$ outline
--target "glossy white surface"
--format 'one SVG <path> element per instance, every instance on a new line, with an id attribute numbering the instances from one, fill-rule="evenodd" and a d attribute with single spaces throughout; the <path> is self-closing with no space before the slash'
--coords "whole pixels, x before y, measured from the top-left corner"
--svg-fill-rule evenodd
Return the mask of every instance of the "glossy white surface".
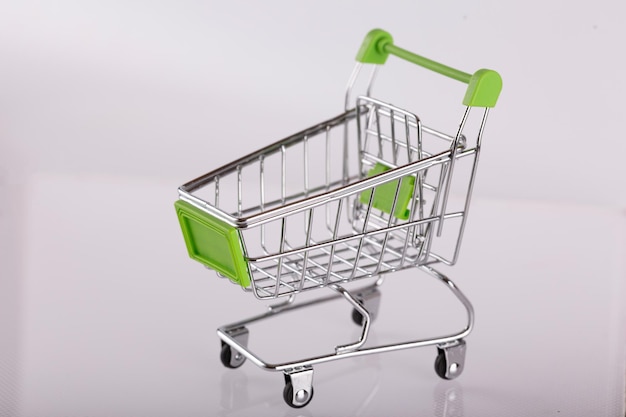
<path id="1" fill-rule="evenodd" d="M 304 416 L 351 415 L 502 416 L 554 415 L 575 416 L 621 416 L 624 412 L 624 216 L 616 211 L 588 207 L 482 200 L 475 200 L 459 266 L 446 270 L 473 302 L 477 313 L 476 329 L 468 338 L 466 371 L 451 383 L 438 379 L 433 370 L 434 347 L 342 360 L 315 367 L 313 403 L 301 410 L 289 409 L 282 400 L 283 376 L 263 371 L 249 363 L 236 370 L 224 369 L 219 360 L 219 342 L 214 331 L 218 326 L 261 312 L 265 305 L 187 258 L 172 206 L 176 185 L 124 178 L 52 176 L 33 176 L 24 196 L 23 275 L 21 309 L 21 376 L 19 410 L 20 416 L 130 416 L 211 415 Z M 380 316 L 373 326 L 372 344 L 437 335 L 463 326 L 463 314 L 442 285 L 422 273 L 410 271 L 391 275 L 384 285 Z M 349 318 L 350 308 L 341 301 L 319 307 L 314 307 L 250 327 L 250 346 L 270 363 L 330 351 L 334 345 L 357 337 L 358 331 Z"/>

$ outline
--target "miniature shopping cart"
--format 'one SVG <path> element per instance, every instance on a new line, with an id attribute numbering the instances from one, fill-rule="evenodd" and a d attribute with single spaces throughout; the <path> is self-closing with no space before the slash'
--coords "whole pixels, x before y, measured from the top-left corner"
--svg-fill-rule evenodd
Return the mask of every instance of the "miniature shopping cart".
<path id="1" fill-rule="evenodd" d="M 464 339 L 473 327 L 473 310 L 469 301 L 451 280 L 432 267 L 437 264 L 454 265 L 457 260 L 469 209 L 484 129 L 489 109 L 495 106 L 503 82 L 496 71 L 482 69 L 469 74 L 427 59 L 396 46 L 388 33 L 377 29 L 368 33 L 358 53 L 356 66 L 349 80 L 345 98 L 345 111 L 340 115 L 281 140 L 187 183 L 179 188 L 179 199 L 175 205 L 189 255 L 263 301 L 284 297 L 284 302 L 270 307 L 264 314 L 219 328 L 217 332 L 222 344 L 221 360 L 226 367 L 237 368 L 247 359 L 265 370 L 282 371 L 285 377 L 284 400 L 292 407 L 304 407 L 313 397 L 313 365 L 338 359 L 430 345 L 437 346 L 436 373 L 444 379 L 453 379 L 463 371 L 466 345 Z M 387 273 L 416 267 L 443 283 L 460 301 L 467 311 L 467 324 L 460 332 L 447 336 L 364 348 L 380 299 L 379 287 Z M 344 298 L 353 308 L 352 318 L 362 329 L 360 338 L 352 344 L 338 345 L 332 353 L 286 363 L 270 364 L 248 349 L 248 324 L 298 308 L 321 303 L 333 298 Z M 463 100 L 464 110 L 456 132 L 450 134 L 425 126 L 418 115 L 373 97 L 371 93 L 374 75 L 390 54 L 469 85 Z M 314 289 L 322 289 L 332 295 L 301 303 L 295 303 L 296 294 Z M 364 284 L 360 289 L 347 289 L 357 280 Z M 357 96 L 359 82 L 364 92 Z"/>

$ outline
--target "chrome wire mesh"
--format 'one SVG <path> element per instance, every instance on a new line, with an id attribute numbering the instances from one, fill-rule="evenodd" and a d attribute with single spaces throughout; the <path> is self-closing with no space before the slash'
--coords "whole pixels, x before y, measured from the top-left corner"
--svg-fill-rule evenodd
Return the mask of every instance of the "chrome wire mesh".
<path id="1" fill-rule="evenodd" d="M 185 185 L 190 192 L 183 197 L 237 227 L 240 231 L 251 278 L 251 289 L 258 298 L 272 298 L 338 283 L 342 283 L 435 262 L 454 263 L 457 256 L 474 173 L 465 192 L 465 205 L 454 211 L 445 206 L 450 190 L 449 172 L 457 160 L 467 159 L 476 164 L 479 146 L 468 148 L 461 128 L 456 135 L 449 135 L 424 126 L 417 115 L 370 97 L 358 97 L 355 108 L 251 154 Z M 454 249 L 450 258 L 433 251 L 432 243 L 443 221 L 460 219 L 451 243 Z"/>

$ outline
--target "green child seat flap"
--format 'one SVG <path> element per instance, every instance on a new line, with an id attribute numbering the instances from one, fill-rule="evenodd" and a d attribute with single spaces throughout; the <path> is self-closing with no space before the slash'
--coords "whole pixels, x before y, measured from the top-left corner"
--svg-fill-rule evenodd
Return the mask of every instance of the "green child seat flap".
<path id="1" fill-rule="evenodd" d="M 250 278 L 248 264 L 244 256 L 240 233 L 236 228 L 216 218 L 185 201 L 179 200 L 175 202 L 175 206 L 185 242 L 190 257 L 195 260 L 215 270 L 245 288 L 250 285 Z"/>
<path id="2" fill-rule="evenodd" d="M 410 211 L 408 207 L 412 197 L 415 181 L 414 176 L 407 176 L 402 179 L 398 192 L 398 195 L 394 212 L 394 216 L 399 219 L 405 220 L 409 219 Z M 374 197 L 372 203 L 372 207 L 386 213 L 391 214 L 393 204 L 399 180 L 394 180 L 375 187 Z M 390 168 L 378 162 L 368 173 L 366 177 L 371 177 L 390 170 Z M 360 194 L 360 202 L 366 205 L 370 202 L 371 190 L 366 190 Z"/>

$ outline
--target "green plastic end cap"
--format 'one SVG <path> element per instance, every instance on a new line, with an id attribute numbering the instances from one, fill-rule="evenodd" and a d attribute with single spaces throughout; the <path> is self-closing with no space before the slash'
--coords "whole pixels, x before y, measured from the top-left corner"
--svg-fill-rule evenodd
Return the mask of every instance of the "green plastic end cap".
<path id="1" fill-rule="evenodd" d="M 487 69 L 481 69 L 472 74 L 463 102 L 463 104 L 467 106 L 478 107 L 495 107 L 502 88 L 502 79 L 499 74 L 495 71 Z"/>
<path id="2" fill-rule="evenodd" d="M 185 242 L 190 257 L 195 260 L 215 270 L 246 289 L 250 284 L 250 278 L 248 264 L 244 256 L 240 233 L 237 229 L 184 201 L 180 200 L 175 202 L 175 206 Z"/>
<path id="3" fill-rule="evenodd" d="M 385 51 L 385 44 L 393 44 L 393 37 L 387 32 L 380 29 L 372 29 L 366 36 L 356 56 L 356 60 L 362 63 L 373 64 L 384 64 L 386 61 L 389 53 Z"/>

